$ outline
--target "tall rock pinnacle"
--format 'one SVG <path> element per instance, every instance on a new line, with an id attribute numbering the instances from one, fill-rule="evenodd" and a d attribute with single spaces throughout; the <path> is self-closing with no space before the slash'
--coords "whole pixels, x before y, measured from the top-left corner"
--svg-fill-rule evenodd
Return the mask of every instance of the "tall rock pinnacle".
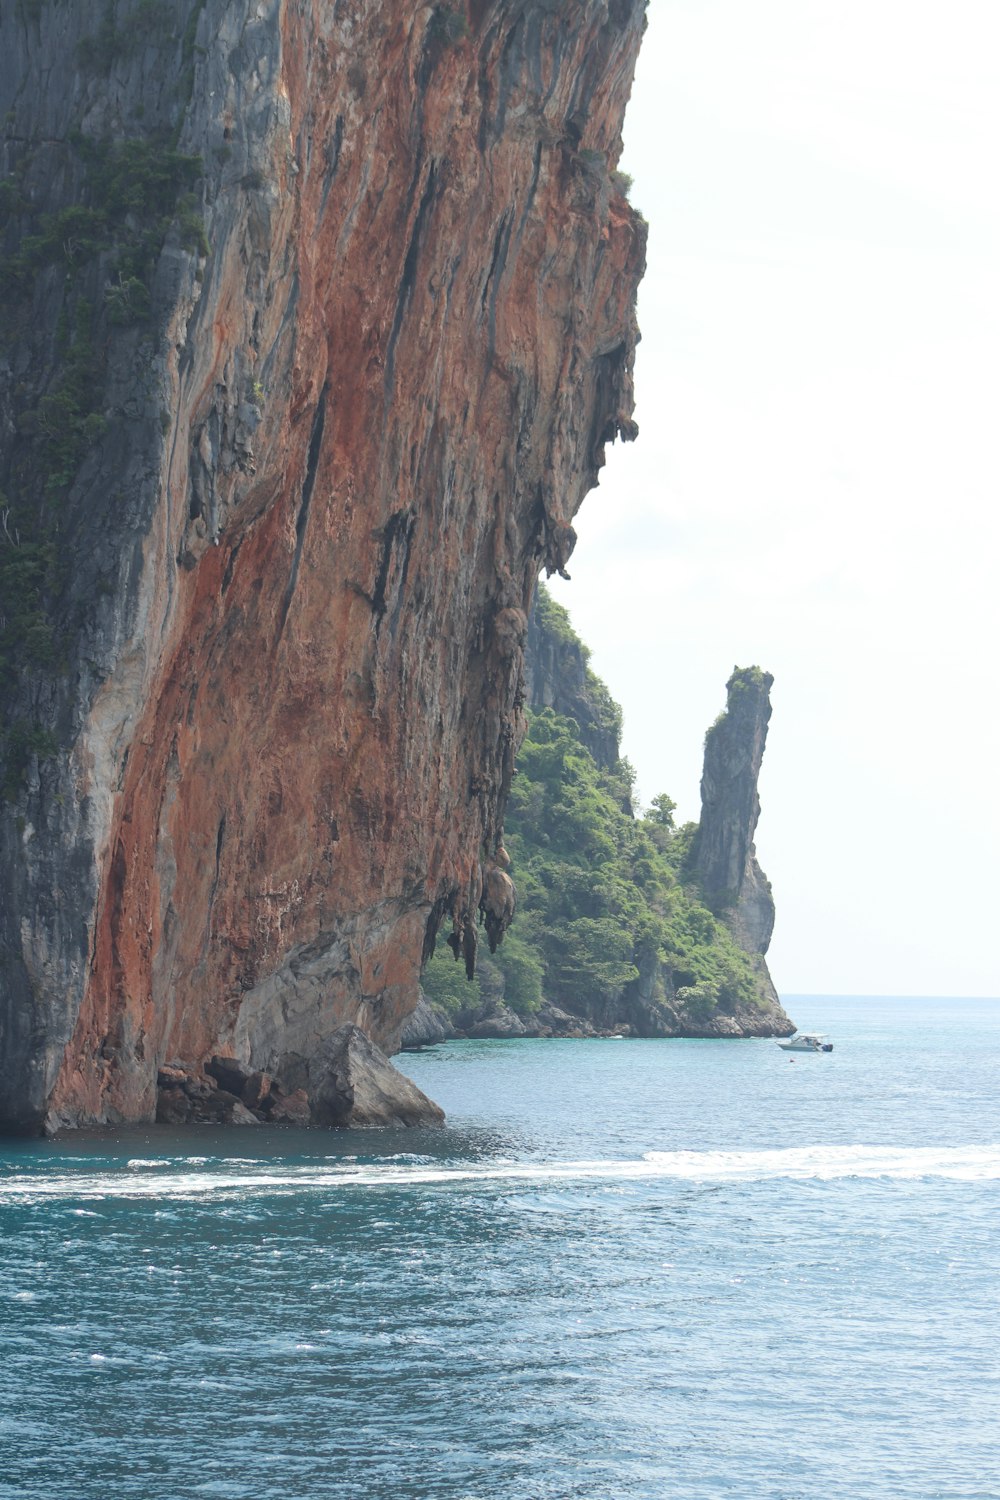
<path id="1" fill-rule="evenodd" d="M 756 860 L 754 838 L 760 811 L 758 781 L 771 713 L 769 694 L 774 678 L 757 667 L 735 668 L 727 684 L 727 708 L 706 734 L 701 794 L 702 803 L 695 862 L 697 878 L 712 909 L 724 918 L 747 953 L 763 955 L 767 952 L 774 924 L 774 907 L 770 884 Z"/>

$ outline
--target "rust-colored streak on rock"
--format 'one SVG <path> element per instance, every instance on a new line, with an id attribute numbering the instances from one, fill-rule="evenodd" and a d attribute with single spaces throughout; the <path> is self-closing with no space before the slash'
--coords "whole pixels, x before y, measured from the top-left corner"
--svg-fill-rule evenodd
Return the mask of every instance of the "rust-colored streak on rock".
<path id="1" fill-rule="evenodd" d="M 49 1102 L 50 1122 L 152 1117 L 158 1064 L 224 1052 L 295 1086 L 296 1063 L 343 1024 L 355 1023 L 388 1050 L 413 1005 L 427 931 L 448 920 L 467 955 L 484 900 L 492 932 L 510 917 L 494 860 L 522 719 L 524 625 L 538 570 L 564 568 L 573 544 L 572 519 L 616 435 L 631 436 L 634 297 L 644 258 L 644 230 L 611 179 L 642 21 L 639 0 L 582 3 L 563 13 L 504 0 L 471 7 L 467 32 L 436 10 L 372 0 L 348 7 L 306 1 L 283 9 L 274 95 L 288 122 L 272 138 L 269 185 L 258 217 L 217 199 L 209 227 L 213 256 L 190 336 L 196 344 L 191 376 L 178 375 L 177 431 L 187 439 L 165 477 L 173 587 L 117 794 L 104 847 L 89 984 Z M 259 419 L 249 456 L 237 432 L 251 377 Z"/>

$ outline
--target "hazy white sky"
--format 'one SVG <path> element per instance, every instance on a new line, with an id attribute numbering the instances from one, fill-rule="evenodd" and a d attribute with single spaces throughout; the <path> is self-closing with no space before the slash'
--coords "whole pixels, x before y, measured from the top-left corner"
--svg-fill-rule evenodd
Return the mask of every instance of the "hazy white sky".
<path id="1" fill-rule="evenodd" d="M 979 0 L 654 0 L 624 138 L 633 200 L 650 221 L 649 269 L 639 299 L 638 444 L 611 450 L 601 485 L 580 512 L 571 583 L 552 582 L 625 714 L 625 743 L 644 801 L 666 789 L 687 817 L 697 817 L 702 735 L 721 707 L 731 667 L 758 663 L 776 676 L 756 847 L 774 887 L 779 917 L 769 962 L 781 991 L 1000 995 L 1000 615 L 998 246 L 1000 242 L 1000 6 Z"/>

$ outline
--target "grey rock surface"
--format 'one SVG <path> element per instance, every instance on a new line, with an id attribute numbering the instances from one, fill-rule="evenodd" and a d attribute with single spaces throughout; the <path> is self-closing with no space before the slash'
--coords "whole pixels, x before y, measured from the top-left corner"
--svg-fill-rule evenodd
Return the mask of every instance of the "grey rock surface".
<path id="1" fill-rule="evenodd" d="M 444 1122 L 444 1112 L 396 1068 L 357 1026 L 343 1026 L 329 1038 L 311 1062 L 309 1098 L 311 1122 L 316 1125 L 345 1127 L 438 1125 Z"/>
<path id="2" fill-rule="evenodd" d="M 406 1019 L 401 1033 L 400 1048 L 404 1050 L 435 1044 L 456 1037 L 456 1031 L 446 1013 L 429 1002 L 425 994 L 421 991 L 417 1007 Z"/>
<path id="3" fill-rule="evenodd" d="M 227 1123 L 234 1125 L 247 1126 L 256 1126 L 262 1122 L 238 1099 L 232 1106 L 227 1118 Z"/>
<path id="4" fill-rule="evenodd" d="M 735 669 L 727 684 L 727 708 L 707 733 L 701 791 L 702 807 L 697 839 L 696 873 L 702 889 L 714 912 L 733 911 L 749 952 L 766 953 L 775 919 L 769 884 L 755 858 L 754 836 L 760 813 L 758 782 L 771 712 L 769 693 L 774 677 L 755 668 Z"/>
<path id="5" fill-rule="evenodd" d="M 706 734 L 704 768 L 701 786 L 702 808 L 696 843 L 696 874 L 709 905 L 726 922 L 738 943 L 751 958 L 757 973 L 760 998 L 765 1008 L 780 1019 L 779 1035 L 794 1029 L 783 1012 L 765 960 L 774 925 L 775 909 L 770 884 L 757 861 L 754 838 L 760 813 L 758 782 L 771 714 L 770 693 L 774 677 L 757 667 L 735 668 L 727 684 L 727 708 Z M 754 1034 L 753 1028 L 742 1027 L 743 1034 Z"/>
<path id="6" fill-rule="evenodd" d="M 505 1006 L 499 1006 L 474 1021 L 467 1031 L 467 1036 L 478 1039 L 507 1039 L 529 1035 L 528 1028 L 517 1014 Z"/>
<path id="7" fill-rule="evenodd" d="M 545 1035 L 569 1037 L 592 1037 L 598 1034 L 592 1024 L 584 1017 L 572 1014 L 553 1004 L 546 1003 L 541 1007 L 535 1019 Z"/>

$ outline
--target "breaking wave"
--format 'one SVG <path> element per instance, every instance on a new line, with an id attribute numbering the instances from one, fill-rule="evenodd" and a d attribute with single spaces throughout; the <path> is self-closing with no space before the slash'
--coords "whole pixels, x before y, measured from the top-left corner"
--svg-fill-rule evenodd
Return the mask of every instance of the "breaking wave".
<path id="1" fill-rule="evenodd" d="M 121 1168 L 92 1171 L 13 1174 L 0 1183 L 0 1203 L 69 1199 L 198 1199 L 234 1195 L 270 1195 L 302 1192 L 479 1183 L 531 1184 L 672 1179 L 695 1183 L 856 1179 L 989 1181 L 1000 1179 L 1000 1145 L 954 1147 L 818 1146 L 753 1150 L 646 1152 L 638 1159 L 545 1162 L 499 1161 L 469 1165 L 407 1159 L 367 1165 L 342 1157 L 295 1166 L 285 1162 L 231 1158 L 214 1166 L 203 1157 L 152 1162 L 134 1158 Z"/>

